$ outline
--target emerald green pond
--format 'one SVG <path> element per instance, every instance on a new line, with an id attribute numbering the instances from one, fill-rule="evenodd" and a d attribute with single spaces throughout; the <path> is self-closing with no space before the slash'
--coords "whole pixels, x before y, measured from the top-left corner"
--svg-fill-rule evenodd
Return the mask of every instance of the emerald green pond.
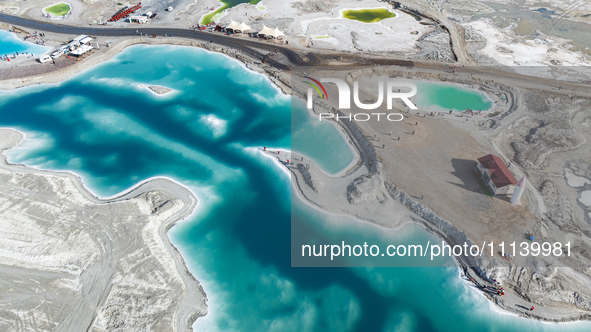
<path id="1" fill-rule="evenodd" d="M 425 110 L 446 111 L 452 110 L 455 111 L 464 111 L 467 109 L 487 111 L 493 106 L 493 102 L 489 99 L 482 92 L 457 85 L 446 83 L 424 82 L 414 82 L 418 90 L 417 94 L 412 98 L 418 107 Z"/>
<path id="2" fill-rule="evenodd" d="M 71 8 L 68 4 L 64 3 L 58 3 L 50 7 L 45 8 L 44 10 L 49 13 L 55 16 L 63 16 L 67 14 L 70 10 Z"/>
<path id="3" fill-rule="evenodd" d="M 208 24 L 215 21 L 217 15 L 221 13 L 225 10 L 233 7 L 243 3 L 256 4 L 260 2 L 260 0 L 224 0 L 220 1 L 223 5 L 219 8 L 212 12 L 206 15 L 204 15 L 201 24 Z"/>
<path id="4" fill-rule="evenodd" d="M 348 19 L 360 21 L 365 23 L 369 23 L 378 22 L 385 19 L 396 17 L 395 13 L 392 12 L 385 8 L 377 8 L 373 9 L 367 9 L 351 10 L 347 10 L 343 11 L 343 17 Z"/>

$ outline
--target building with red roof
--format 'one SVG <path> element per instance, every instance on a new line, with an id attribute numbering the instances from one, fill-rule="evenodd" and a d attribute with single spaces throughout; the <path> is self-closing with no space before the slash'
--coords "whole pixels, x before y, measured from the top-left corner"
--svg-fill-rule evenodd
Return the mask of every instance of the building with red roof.
<path id="1" fill-rule="evenodd" d="M 514 176 L 505 164 L 501 158 L 492 154 L 490 154 L 478 159 L 476 166 L 482 178 L 494 195 L 502 194 L 505 195 L 510 195 L 514 192 L 517 181 Z"/>

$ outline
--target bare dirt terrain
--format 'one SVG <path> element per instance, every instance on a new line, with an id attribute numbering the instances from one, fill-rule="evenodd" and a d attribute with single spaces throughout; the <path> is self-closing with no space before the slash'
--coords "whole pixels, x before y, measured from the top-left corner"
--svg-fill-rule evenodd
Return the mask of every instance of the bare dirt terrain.
<path id="1" fill-rule="evenodd" d="M 411 220 L 417 221 L 450 243 L 525 242 L 530 234 L 535 234 L 536 241 L 570 243 L 575 249 L 570 257 L 547 257 L 517 256 L 508 261 L 499 254 L 476 259 L 467 258 L 459 264 L 473 267 L 472 272 L 466 271 L 477 287 L 488 286 L 484 293 L 502 308 L 525 315 L 547 320 L 558 321 L 589 318 L 591 308 L 591 290 L 589 206 L 584 194 L 589 187 L 589 131 L 584 129 L 590 122 L 587 113 L 591 105 L 590 99 L 561 93 L 559 89 L 541 92 L 523 83 L 507 79 L 501 84 L 466 76 L 448 79 L 478 87 L 494 99 L 501 91 L 509 96 L 505 106 L 499 99 L 492 117 L 436 113 L 423 110 L 409 112 L 401 102 L 394 109 L 405 116 L 403 121 L 338 121 L 362 157 L 358 164 L 342 176 L 331 178 L 307 160 L 310 167 L 291 167 L 295 185 L 304 198 L 328 211 L 350 215 L 387 227 L 398 227 Z M 509 197 L 490 197 L 485 195 L 474 174 L 475 159 L 490 153 L 501 155 L 517 178 L 525 174 L 530 181 L 520 205 L 511 205 Z M 354 80 L 365 83 L 363 87 L 371 86 L 369 81 L 409 75 L 393 69 L 344 69 L 306 71 L 307 76 L 339 78 L 351 84 Z M 336 112 L 335 98 L 316 102 L 315 112 Z M 501 298 L 493 291 L 495 279 L 501 281 L 508 294 Z M 372 88 L 362 89 L 360 100 L 378 99 Z M 420 79 L 441 78 L 441 75 L 414 71 Z M 337 96 L 336 85 L 326 83 L 327 95 Z M 307 88 L 294 79 L 294 90 L 302 94 Z M 402 213 L 399 204 L 406 206 L 414 214 Z M 523 309 L 532 304 L 536 306 L 535 314 Z M 389 112 L 384 106 L 372 112 Z M 368 112 L 352 108 L 352 114 Z"/>

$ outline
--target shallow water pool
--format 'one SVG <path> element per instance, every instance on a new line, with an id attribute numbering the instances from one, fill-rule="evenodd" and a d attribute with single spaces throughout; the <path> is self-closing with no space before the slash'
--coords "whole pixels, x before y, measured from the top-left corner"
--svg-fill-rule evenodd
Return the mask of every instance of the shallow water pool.
<path id="1" fill-rule="evenodd" d="M 376 8 L 374 9 L 367 9 L 351 10 L 347 10 L 343 11 L 343 17 L 348 19 L 360 21 L 366 23 L 372 23 L 381 21 L 385 19 L 392 18 L 396 16 L 396 14 L 392 12 L 385 8 Z"/>
<path id="2" fill-rule="evenodd" d="M 21 53 L 32 53 L 36 55 L 40 55 L 47 51 L 50 48 L 29 42 L 26 42 L 20 39 L 15 35 L 7 31 L 0 31 L 0 56 L 9 55 L 15 54 L 16 52 Z"/>

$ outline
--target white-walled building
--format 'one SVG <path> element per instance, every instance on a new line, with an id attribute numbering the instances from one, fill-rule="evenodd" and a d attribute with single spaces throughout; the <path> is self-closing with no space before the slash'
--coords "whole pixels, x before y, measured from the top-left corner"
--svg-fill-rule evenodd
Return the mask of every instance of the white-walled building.
<path id="1" fill-rule="evenodd" d="M 481 177 L 495 196 L 500 194 L 505 195 L 510 195 L 514 192 L 517 182 L 515 178 L 501 158 L 495 155 L 490 154 L 478 159 L 476 166 L 481 176 Z"/>

